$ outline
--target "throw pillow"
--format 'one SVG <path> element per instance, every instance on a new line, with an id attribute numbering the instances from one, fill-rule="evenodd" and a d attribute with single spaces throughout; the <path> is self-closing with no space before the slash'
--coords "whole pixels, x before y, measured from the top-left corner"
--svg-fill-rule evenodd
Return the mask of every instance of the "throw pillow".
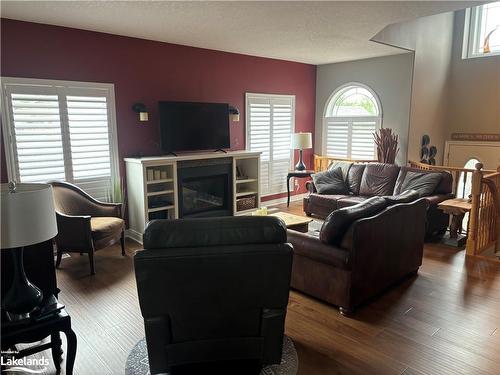
<path id="1" fill-rule="evenodd" d="M 324 172 L 320 172 L 312 175 L 312 178 L 317 191 L 321 194 L 335 194 L 346 195 L 348 194 L 348 190 L 341 168 L 339 168 L 328 170 Z"/>
<path id="2" fill-rule="evenodd" d="M 431 196 L 440 182 L 442 177 L 442 173 L 424 173 L 412 172 L 408 171 L 403 182 L 401 186 L 401 191 L 412 190 L 418 191 L 419 197 Z"/>
<path id="3" fill-rule="evenodd" d="M 387 207 L 387 201 L 382 197 L 372 197 L 354 206 L 342 208 L 332 212 L 325 220 L 320 232 L 320 240 L 324 243 L 334 245 L 339 245 L 345 233 L 353 222 L 361 218 L 373 216 Z"/>
<path id="4" fill-rule="evenodd" d="M 348 174 L 350 169 L 353 164 L 352 162 L 344 161 L 333 161 L 328 165 L 328 170 L 334 170 L 338 168 L 342 169 L 342 174 L 345 181 L 347 181 Z"/>

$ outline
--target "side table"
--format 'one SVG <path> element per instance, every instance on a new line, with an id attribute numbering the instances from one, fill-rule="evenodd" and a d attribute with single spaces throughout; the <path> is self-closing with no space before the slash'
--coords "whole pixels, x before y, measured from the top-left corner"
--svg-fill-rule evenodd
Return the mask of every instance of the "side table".
<path id="1" fill-rule="evenodd" d="M 21 350 L 11 356 L 17 359 L 51 348 L 52 356 L 57 371 L 59 374 L 62 357 L 60 331 L 66 334 L 67 341 L 66 374 L 71 375 L 73 372 L 73 368 L 76 355 L 77 343 L 77 339 L 75 334 L 71 327 L 71 318 L 64 309 L 56 315 L 50 317 L 45 320 L 36 321 L 32 321 L 24 323 L 2 323 L 2 328 L 1 343 L 2 351 L 7 350 L 21 343 L 31 343 L 41 341 L 50 335 L 51 338 L 49 343 L 40 344 Z"/>
<path id="2" fill-rule="evenodd" d="M 298 178 L 309 178 L 312 174 L 316 173 L 312 170 L 305 170 L 301 171 L 293 170 L 294 171 L 289 171 L 287 175 L 287 207 L 289 207 L 290 201 L 290 187 L 289 183 L 291 178 L 293 177 Z"/>
<path id="3" fill-rule="evenodd" d="M 462 230 L 462 225 L 465 214 L 471 210 L 471 204 L 468 199 L 460 198 L 446 200 L 438 204 L 438 208 L 444 212 L 452 216 L 450 227 L 450 239 L 456 242 L 456 246 L 464 246 L 467 238 L 467 232 L 465 236 L 461 236 L 460 234 Z"/>

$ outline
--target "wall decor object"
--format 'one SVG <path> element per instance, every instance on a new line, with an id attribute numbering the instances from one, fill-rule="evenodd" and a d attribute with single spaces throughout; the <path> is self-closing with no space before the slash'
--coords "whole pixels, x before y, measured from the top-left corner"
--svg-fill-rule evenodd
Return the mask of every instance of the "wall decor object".
<path id="1" fill-rule="evenodd" d="M 430 137 L 427 135 L 423 135 L 421 143 L 420 162 L 423 163 L 431 165 L 435 165 L 436 163 L 435 156 L 436 158 L 437 152 L 437 147 L 433 145 L 430 145 Z"/>
<path id="2" fill-rule="evenodd" d="M 380 128 L 373 134 L 375 143 L 377 148 L 377 158 L 379 162 L 384 163 L 391 164 L 395 164 L 395 160 L 396 156 L 399 151 L 398 144 L 398 135 L 392 132 L 392 128 Z"/>
<path id="3" fill-rule="evenodd" d="M 475 141 L 491 141 L 496 142 L 500 141 L 500 133 L 452 133 L 451 138 L 452 140 Z"/>
<path id="4" fill-rule="evenodd" d="M 132 107 L 133 111 L 139 114 L 139 121 L 143 122 L 149 120 L 149 116 L 145 105 L 142 103 L 135 103 Z"/>
<path id="5" fill-rule="evenodd" d="M 238 122 L 240 119 L 240 114 L 239 109 L 231 105 L 229 107 L 229 114 L 231 121 L 236 122 Z"/>

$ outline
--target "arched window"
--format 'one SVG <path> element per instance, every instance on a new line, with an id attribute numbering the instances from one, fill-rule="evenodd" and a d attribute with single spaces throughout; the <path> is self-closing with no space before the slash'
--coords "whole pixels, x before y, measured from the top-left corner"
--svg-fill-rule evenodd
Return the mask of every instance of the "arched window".
<path id="1" fill-rule="evenodd" d="M 466 177 L 463 172 L 461 172 L 458 182 L 457 193 L 457 198 L 468 198 L 471 193 L 472 177 L 472 173 L 468 172 Z M 480 162 L 477 158 L 472 158 L 466 162 L 463 168 L 466 169 L 474 169 L 476 164 Z"/>
<path id="2" fill-rule="evenodd" d="M 351 83 L 339 87 L 331 96 L 326 105 L 324 119 L 324 153 L 329 156 L 334 157 L 356 159 L 366 159 L 368 160 L 376 158 L 376 152 L 373 134 L 381 125 L 382 121 L 382 110 L 379 99 L 373 90 L 366 86 L 358 83 Z"/>

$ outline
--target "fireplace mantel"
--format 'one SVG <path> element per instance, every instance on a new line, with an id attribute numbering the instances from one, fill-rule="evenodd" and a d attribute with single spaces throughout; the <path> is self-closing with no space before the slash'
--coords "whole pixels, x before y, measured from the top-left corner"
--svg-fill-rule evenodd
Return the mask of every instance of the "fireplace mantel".
<path id="1" fill-rule="evenodd" d="M 228 182 L 228 194 L 229 200 L 225 211 L 219 210 L 221 216 L 229 214 L 236 215 L 247 214 L 259 207 L 260 203 L 260 152 L 242 151 L 227 151 L 229 152 L 191 153 L 181 154 L 177 156 L 161 156 L 124 159 L 126 166 L 127 196 L 128 224 L 127 235 L 137 241 L 142 242 L 142 234 L 148 221 L 155 219 L 176 219 L 181 217 L 184 210 L 180 210 L 183 189 L 182 180 L 179 176 L 179 169 L 189 161 L 208 161 L 213 160 L 214 164 L 218 164 L 217 159 L 229 159 Z M 208 211 L 206 216 L 213 216 L 218 214 L 216 210 Z M 251 201 L 255 202 L 255 207 L 248 208 L 249 202 L 251 207 Z M 213 164 L 209 162 L 199 165 Z M 197 217 L 204 216 L 201 212 Z"/>

